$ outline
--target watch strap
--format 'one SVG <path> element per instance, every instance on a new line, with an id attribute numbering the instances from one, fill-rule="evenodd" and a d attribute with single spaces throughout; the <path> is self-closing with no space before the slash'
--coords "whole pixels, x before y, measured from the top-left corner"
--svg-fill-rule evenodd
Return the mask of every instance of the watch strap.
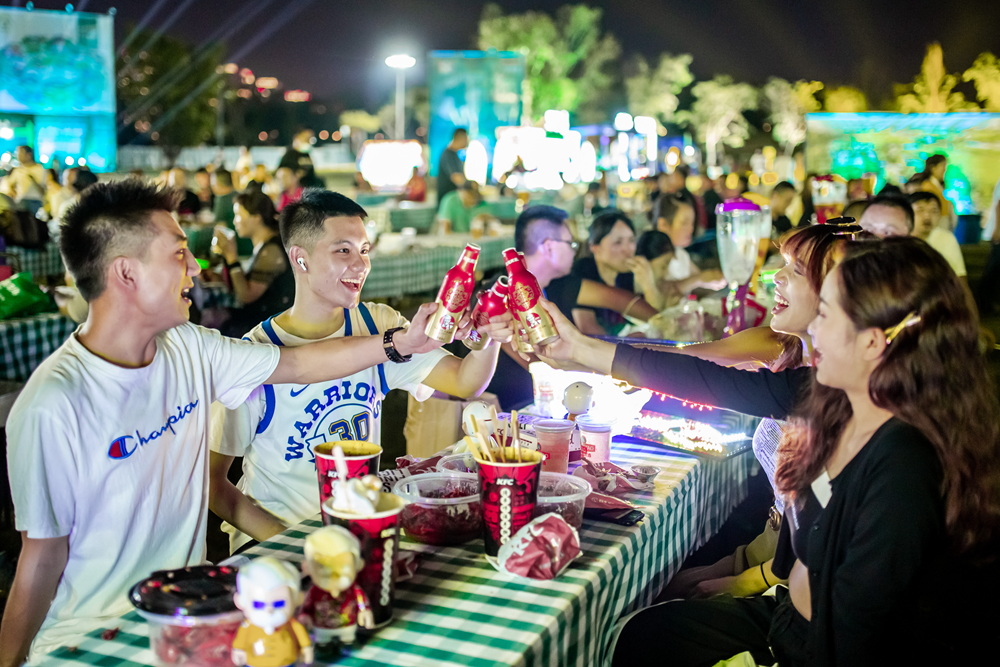
<path id="1" fill-rule="evenodd" d="M 394 334 L 405 327 L 395 327 L 385 331 L 383 337 L 383 348 L 388 359 L 395 363 L 404 363 L 411 360 L 412 354 L 404 356 L 399 353 L 394 346 L 392 339 Z"/>

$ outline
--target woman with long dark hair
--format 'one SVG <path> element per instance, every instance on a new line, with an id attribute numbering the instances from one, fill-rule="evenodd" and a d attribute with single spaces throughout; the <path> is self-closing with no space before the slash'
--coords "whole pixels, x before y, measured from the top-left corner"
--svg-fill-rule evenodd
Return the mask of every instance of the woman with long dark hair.
<path id="1" fill-rule="evenodd" d="M 251 190 L 236 196 L 234 225 L 238 236 L 252 240 L 254 251 L 245 273 L 237 255 L 236 240 L 227 231 L 218 227 L 214 238 L 228 266 L 234 295 L 241 306 L 230 309 L 230 316 L 220 329 L 227 336 L 241 337 L 261 321 L 288 308 L 294 300 L 294 279 L 289 261 L 281 242 L 274 205 L 268 196 L 261 191 Z"/>
<path id="2" fill-rule="evenodd" d="M 812 347 L 807 325 L 815 318 L 819 304 L 819 293 L 824 279 L 840 259 L 849 240 L 861 236 L 876 240 L 856 225 L 832 222 L 790 231 L 781 240 L 780 251 L 787 263 L 775 276 L 775 301 L 769 326 L 747 329 L 725 339 L 678 348 L 675 352 L 711 361 L 721 365 L 748 370 L 766 368 L 774 372 L 811 365 Z M 784 504 L 783 496 L 775 490 L 774 505 L 763 531 L 753 541 L 711 565 L 688 568 L 677 573 L 664 591 L 663 598 L 701 598 L 724 593 L 746 596 L 762 593 L 778 580 L 771 570 Z M 753 437 L 753 450 L 773 490 L 778 448 L 784 423 L 767 417 L 758 426 Z"/>
<path id="3" fill-rule="evenodd" d="M 583 363 L 637 385 L 752 414 L 792 419 L 781 448 L 776 483 L 786 498 L 786 512 L 773 573 L 790 581 L 775 597 L 667 602 L 623 619 L 612 653 L 612 664 L 649 663 L 649 636 L 658 637 L 660 664 L 709 665 L 747 650 L 759 664 L 802 665 L 953 664 L 992 637 L 998 613 L 981 603 L 997 590 L 995 560 L 1000 528 L 1000 405 L 978 348 L 978 323 L 952 270 L 938 253 L 916 238 L 891 238 L 879 243 L 851 244 L 842 263 L 823 280 L 819 313 L 811 325 L 814 369 L 746 373 L 675 355 L 597 341 L 581 336 L 560 313 L 550 311 L 560 334 L 559 341 L 541 351 L 549 357 Z"/>

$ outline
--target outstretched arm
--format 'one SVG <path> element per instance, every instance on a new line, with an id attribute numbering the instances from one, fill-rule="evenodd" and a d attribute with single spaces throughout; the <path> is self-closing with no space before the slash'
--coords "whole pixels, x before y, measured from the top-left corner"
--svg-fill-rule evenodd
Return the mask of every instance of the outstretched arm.
<path id="1" fill-rule="evenodd" d="M 461 359 L 449 355 L 438 362 L 424 380 L 423 384 L 449 395 L 461 398 L 478 397 L 488 385 L 494 373 L 501 345 L 510 341 L 513 334 L 510 313 L 491 317 L 489 324 L 479 328 L 480 332 L 489 335 L 490 341 L 484 349 L 470 352 L 467 356 Z"/>
<path id="2" fill-rule="evenodd" d="M 325 340 L 294 347 L 281 347 L 280 360 L 272 375 L 266 380 L 265 384 L 308 384 L 346 377 L 386 361 L 387 357 L 383 348 L 382 336 L 353 336 Z M 424 332 L 430 318 L 436 310 L 436 304 L 424 303 L 420 308 L 407 329 L 394 333 L 393 342 L 396 349 L 401 355 L 428 352 L 439 347 L 441 343 L 427 337 Z"/>
<path id="3" fill-rule="evenodd" d="M 543 302 L 559 333 L 559 339 L 541 352 L 544 357 L 581 364 L 630 383 L 684 399 L 756 416 L 782 418 L 787 416 L 797 400 L 801 389 L 809 380 L 811 372 L 809 368 L 775 373 L 761 371 L 754 373 L 723 367 L 700 359 L 672 353 L 636 348 L 623 344 L 614 344 L 589 338 L 576 329 L 549 301 Z"/>

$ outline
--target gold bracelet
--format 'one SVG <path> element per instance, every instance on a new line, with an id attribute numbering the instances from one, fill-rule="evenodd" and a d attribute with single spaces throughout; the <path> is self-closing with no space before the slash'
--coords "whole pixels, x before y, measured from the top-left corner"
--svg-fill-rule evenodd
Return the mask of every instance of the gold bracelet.
<path id="1" fill-rule="evenodd" d="M 622 313 L 623 317 L 627 317 L 631 308 L 643 297 L 640 295 L 636 295 L 629 303 L 626 307 Z"/>

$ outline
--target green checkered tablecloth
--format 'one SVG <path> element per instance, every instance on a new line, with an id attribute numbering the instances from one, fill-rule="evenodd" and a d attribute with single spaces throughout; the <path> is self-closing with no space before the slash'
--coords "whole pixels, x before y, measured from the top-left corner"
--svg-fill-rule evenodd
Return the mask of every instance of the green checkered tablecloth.
<path id="1" fill-rule="evenodd" d="M 51 313 L 25 318 L 0 321 L 0 379 L 22 382 L 26 381 L 35 368 L 58 348 L 76 328 L 77 324 L 58 313 Z"/>
<path id="2" fill-rule="evenodd" d="M 8 247 L 5 252 L 20 262 L 20 270 L 24 272 L 30 272 L 35 279 L 40 279 L 51 276 L 62 276 L 65 270 L 58 244 L 54 242 L 49 242 L 44 249 L 38 250 L 15 247 Z"/>
<path id="3" fill-rule="evenodd" d="M 582 667 L 599 665 L 615 621 L 623 614 L 650 603 L 691 552 L 710 538 L 745 495 L 751 453 L 720 461 L 705 461 L 692 457 L 667 453 L 653 445 L 614 443 L 611 457 L 621 465 L 647 464 L 661 467 L 654 490 L 628 496 L 647 514 L 644 522 L 631 528 L 586 520 L 580 532 L 583 554 L 556 581 L 528 582 L 498 572 L 484 560 L 481 540 L 461 547 L 439 548 L 403 541 L 401 547 L 422 553 L 417 575 L 397 586 L 394 621 L 336 664 L 355 667 L 394 666 L 476 667 L 573 665 Z M 101 640 L 101 629 L 88 635 L 75 647 L 56 649 L 41 665 L 96 665 L 111 667 L 153 664 L 148 645 L 148 626 L 133 612 L 106 625 L 120 630 L 113 640 Z M 321 525 L 317 516 L 246 552 L 249 557 L 272 555 L 298 564 L 306 535 Z"/>
<path id="4" fill-rule="evenodd" d="M 439 288 L 445 273 L 457 263 L 463 246 L 445 245 L 431 248 L 419 248 L 396 255 L 380 256 L 376 253 L 371 259 L 371 270 L 362 290 L 362 299 L 391 297 L 435 291 Z M 502 250 L 513 246 L 513 239 L 509 237 L 484 237 L 474 241 L 482 249 L 477 265 L 477 271 L 487 271 L 503 266 Z"/>

